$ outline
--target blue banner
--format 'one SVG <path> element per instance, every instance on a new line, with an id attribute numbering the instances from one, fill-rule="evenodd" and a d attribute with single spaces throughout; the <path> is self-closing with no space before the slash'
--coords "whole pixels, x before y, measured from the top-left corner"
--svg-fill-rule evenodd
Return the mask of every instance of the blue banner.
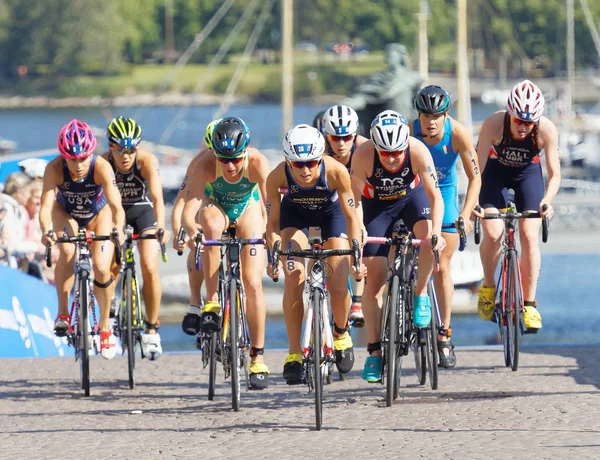
<path id="1" fill-rule="evenodd" d="M 42 357 L 72 355 L 72 350 L 67 351 L 68 347 L 66 338 L 56 338 L 53 332 L 54 320 L 58 310 L 57 295 L 54 286 L 46 284 L 38 279 L 8 267 L 0 266 L 0 357 L 20 358 L 25 357 Z"/>

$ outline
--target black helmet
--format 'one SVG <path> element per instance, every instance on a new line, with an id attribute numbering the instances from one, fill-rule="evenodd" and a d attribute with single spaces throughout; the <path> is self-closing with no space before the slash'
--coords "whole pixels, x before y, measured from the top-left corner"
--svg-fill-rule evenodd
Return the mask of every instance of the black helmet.
<path id="1" fill-rule="evenodd" d="M 314 118 L 313 121 L 312 126 L 317 129 L 324 135 L 323 121 L 323 117 L 325 114 L 327 110 L 323 110 L 319 112 L 318 112 Z"/>
<path id="2" fill-rule="evenodd" d="M 446 90 L 438 86 L 430 85 L 420 90 L 415 97 L 414 105 L 418 112 L 428 114 L 444 114 L 449 112 L 451 103 L 450 97 Z"/>
<path id="3" fill-rule="evenodd" d="M 241 155 L 249 145 L 250 139 L 250 132 L 246 124 L 242 119 L 234 117 L 228 117 L 222 119 L 214 128 L 212 136 L 212 143 L 215 153 L 222 156 L 233 157 Z"/>

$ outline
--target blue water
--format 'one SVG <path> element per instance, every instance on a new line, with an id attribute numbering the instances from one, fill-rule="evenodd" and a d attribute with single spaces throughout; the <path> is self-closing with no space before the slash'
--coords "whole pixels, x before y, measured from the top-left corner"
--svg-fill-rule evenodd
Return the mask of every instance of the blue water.
<path id="1" fill-rule="evenodd" d="M 523 335 L 523 344 L 585 344 L 600 343 L 600 310 L 598 306 L 598 268 L 600 261 L 600 255 L 572 255 L 552 254 L 542 256 L 542 272 L 540 276 L 537 299 L 539 308 L 543 318 L 543 328 L 537 335 Z M 496 323 L 482 321 L 478 315 L 457 315 L 452 318 L 453 342 L 457 345 L 484 345 L 497 343 L 498 329 Z M 195 350 L 193 337 L 185 336 L 179 324 L 164 324 L 161 328 L 161 336 L 165 350 L 172 351 Z M 283 318 L 268 320 L 266 331 L 266 348 L 287 348 L 287 337 Z M 352 335 L 357 346 L 366 346 L 366 335 L 362 329 L 352 329 Z"/>
<path id="2" fill-rule="evenodd" d="M 171 121 L 180 112 L 180 107 L 162 106 L 151 106 L 147 107 L 109 107 L 102 110 L 98 108 L 22 109 L 0 110 L 0 136 L 18 143 L 18 153 L 55 147 L 58 133 L 63 125 L 74 117 L 96 126 L 104 128 L 111 117 L 122 115 L 136 118 L 143 128 L 143 138 L 152 142 L 158 142 Z M 282 118 L 281 106 L 275 104 L 233 105 L 227 114 L 240 117 L 246 121 L 252 133 L 252 144 L 258 148 L 281 148 Z M 175 147 L 196 150 L 200 145 L 207 124 L 213 119 L 213 115 L 218 107 L 214 105 L 189 107 L 184 117 L 166 143 Z M 296 105 L 294 112 L 294 123 L 311 123 L 315 113 L 327 106 L 307 105 Z M 494 105 L 476 104 L 473 107 L 473 119 L 478 122 L 498 108 Z"/>

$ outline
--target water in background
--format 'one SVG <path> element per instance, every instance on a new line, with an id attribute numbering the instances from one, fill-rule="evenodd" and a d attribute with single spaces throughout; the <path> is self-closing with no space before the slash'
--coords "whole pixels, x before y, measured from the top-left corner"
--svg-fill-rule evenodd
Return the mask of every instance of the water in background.
<path id="1" fill-rule="evenodd" d="M 0 110 L 0 137 L 17 142 L 18 153 L 55 147 L 58 133 L 63 125 L 72 119 L 76 118 L 98 127 L 105 127 L 111 117 L 122 115 L 136 118 L 143 128 L 143 138 L 157 144 L 170 123 L 180 110 L 180 107 L 168 106 L 149 106 L 147 107 L 109 107 L 102 110 L 98 108 L 58 108 L 22 109 Z M 282 117 L 281 106 L 277 104 L 233 105 L 228 113 L 242 118 L 249 125 L 252 135 L 252 145 L 260 149 L 280 149 L 282 130 L 281 125 Z M 185 116 L 174 131 L 171 137 L 163 143 L 176 147 L 193 150 L 198 149 L 204 136 L 206 125 L 211 121 L 218 106 L 188 106 Z M 294 111 L 294 122 L 311 124 L 315 114 L 328 106 L 304 105 L 296 105 Z M 480 121 L 498 108 L 494 105 L 480 103 L 472 105 L 473 121 Z"/>

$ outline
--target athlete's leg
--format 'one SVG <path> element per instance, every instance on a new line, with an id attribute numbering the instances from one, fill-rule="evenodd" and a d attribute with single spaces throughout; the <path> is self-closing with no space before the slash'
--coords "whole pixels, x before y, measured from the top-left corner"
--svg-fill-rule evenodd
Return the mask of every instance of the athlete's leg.
<path id="1" fill-rule="evenodd" d="M 376 256 L 372 257 L 363 257 L 363 262 L 367 268 L 368 272 L 368 278 L 365 285 L 363 301 L 363 309 L 365 317 L 365 326 L 367 333 L 368 343 L 373 344 L 379 343 L 381 338 L 382 312 L 383 296 L 389 271 L 387 257 Z M 370 354 L 380 356 L 382 351 L 376 350 Z"/>
<path id="2" fill-rule="evenodd" d="M 68 321 L 63 317 L 69 315 L 68 304 L 69 295 L 73 286 L 74 280 L 73 269 L 74 265 L 75 247 L 70 244 L 58 244 L 58 251 L 59 255 L 55 266 L 54 277 L 58 300 L 58 316 L 55 325 L 55 332 L 60 336 L 65 335 L 69 326 Z M 60 237 L 66 233 L 70 236 L 76 235 L 78 231 L 78 224 L 64 209 L 61 205 L 55 202 L 52 209 L 52 220 L 56 235 Z"/>
<path id="3" fill-rule="evenodd" d="M 220 239 L 224 230 L 228 224 L 228 219 L 222 208 L 212 201 L 205 201 L 203 204 L 200 214 L 200 222 L 206 240 Z M 207 302 L 218 302 L 218 292 L 217 288 L 218 280 L 218 271 L 220 263 L 220 247 L 216 246 L 205 247 L 202 256 L 202 266 L 207 294 Z"/>
<path id="4" fill-rule="evenodd" d="M 451 325 L 451 317 L 452 299 L 454 291 L 454 284 L 452 279 L 450 270 L 451 260 L 458 245 L 459 237 L 458 233 L 443 232 L 443 236 L 446 242 L 446 246 L 440 255 L 439 271 L 433 271 L 434 285 L 441 317 L 443 325 L 447 328 Z M 438 340 L 446 342 L 449 338 L 439 335 Z"/>

